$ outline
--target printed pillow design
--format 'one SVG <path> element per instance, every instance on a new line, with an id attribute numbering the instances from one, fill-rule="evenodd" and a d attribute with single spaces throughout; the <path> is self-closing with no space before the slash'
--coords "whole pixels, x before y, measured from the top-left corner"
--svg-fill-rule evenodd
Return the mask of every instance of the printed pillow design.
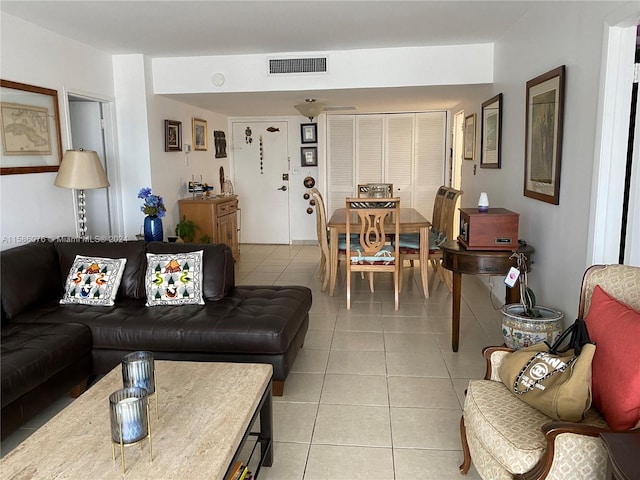
<path id="1" fill-rule="evenodd" d="M 202 293 L 202 260 L 203 250 L 193 252 L 168 254 L 155 254 L 147 253 L 147 268 L 145 278 L 145 284 L 147 300 L 146 306 L 197 304 L 205 304 Z"/>
<path id="2" fill-rule="evenodd" d="M 90 257 L 77 255 L 71 267 L 66 281 L 64 294 L 59 303 L 64 304 L 79 304 L 103 306 L 113 306 L 126 263 L 126 258 L 115 259 L 111 258 Z"/>

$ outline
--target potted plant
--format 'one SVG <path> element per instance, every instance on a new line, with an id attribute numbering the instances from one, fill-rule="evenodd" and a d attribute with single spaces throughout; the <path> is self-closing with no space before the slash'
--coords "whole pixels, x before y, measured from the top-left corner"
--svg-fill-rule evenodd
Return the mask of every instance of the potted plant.
<path id="1" fill-rule="evenodd" d="M 511 348 L 519 349 L 545 341 L 552 344 L 561 331 L 564 314 L 557 310 L 549 307 L 537 305 L 535 294 L 528 284 L 526 257 L 523 253 L 517 252 L 512 256 L 517 259 L 518 268 L 520 272 L 520 303 L 504 305 L 501 309 L 503 314 L 502 327 L 502 332 L 506 345 Z"/>
<path id="2" fill-rule="evenodd" d="M 187 220 L 184 214 L 180 222 L 176 226 L 175 230 L 175 234 L 184 242 L 191 243 L 194 239 L 196 234 L 196 230 L 199 230 L 199 227 L 191 220 Z"/>

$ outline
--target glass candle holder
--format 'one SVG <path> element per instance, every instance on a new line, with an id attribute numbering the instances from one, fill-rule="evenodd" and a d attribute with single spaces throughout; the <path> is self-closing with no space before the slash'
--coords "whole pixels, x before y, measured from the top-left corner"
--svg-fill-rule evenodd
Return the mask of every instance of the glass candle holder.
<path id="1" fill-rule="evenodd" d="M 150 462 L 153 457 L 152 449 L 151 430 L 149 420 L 149 409 L 147 392 L 144 388 L 130 387 L 121 389 L 111 394 L 109 398 L 112 447 L 112 460 L 116 460 L 115 447 L 117 443 L 120 447 L 122 473 L 123 477 L 126 470 L 124 452 L 125 445 L 131 445 L 139 442 L 148 437 Z"/>
<path id="2" fill-rule="evenodd" d="M 124 356 L 122 360 L 122 369 L 123 385 L 125 388 L 130 387 L 136 387 L 145 389 L 150 396 L 155 392 L 155 371 L 153 353 L 145 351 L 137 351 Z"/>
<path id="3" fill-rule="evenodd" d="M 122 444 L 128 444 L 135 443 L 145 438 L 149 434 L 148 413 L 148 400 L 147 391 L 142 388 L 132 387 L 118 390 L 110 395 L 109 400 L 110 406 L 111 434 L 113 443 Z"/>

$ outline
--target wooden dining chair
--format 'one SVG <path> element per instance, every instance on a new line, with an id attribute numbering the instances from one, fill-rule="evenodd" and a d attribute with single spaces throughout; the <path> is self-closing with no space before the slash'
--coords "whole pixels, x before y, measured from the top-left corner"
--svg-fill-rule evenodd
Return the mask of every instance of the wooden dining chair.
<path id="1" fill-rule="evenodd" d="M 454 224 L 455 214 L 459 197 L 463 194 L 463 190 L 458 190 L 451 187 L 447 187 L 447 191 L 443 199 L 438 226 L 434 231 L 432 226 L 433 236 L 435 240 L 435 248 L 430 247 L 429 258 L 433 268 L 444 282 L 451 293 L 452 289 L 452 283 L 451 272 L 447 271 L 441 266 L 442 258 L 442 250 L 440 250 L 439 245 L 448 239 L 454 239 Z"/>
<path id="2" fill-rule="evenodd" d="M 317 237 L 320 248 L 321 254 L 319 270 L 319 276 L 322 283 L 321 290 L 323 293 L 328 285 L 330 277 L 330 256 L 329 233 L 327 226 L 327 219 L 325 203 L 321 194 L 317 188 L 312 188 L 311 191 L 312 196 L 315 200 Z M 346 260 L 346 247 L 345 234 L 338 234 L 338 262 Z M 357 242 L 357 235 L 354 237 Z"/>
<path id="3" fill-rule="evenodd" d="M 448 188 L 444 184 L 438 188 L 435 196 L 432 214 L 431 226 L 429 232 L 429 253 L 433 250 L 437 249 L 437 236 L 433 233 L 438 230 L 440 223 L 442 207 Z M 403 261 L 408 260 L 412 268 L 414 265 L 414 261 L 420 259 L 420 237 L 418 233 L 406 233 L 400 235 L 400 253 Z M 420 265 L 420 268 L 427 268 L 427 265 Z"/>
<path id="4" fill-rule="evenodd" d="M 400 256 L 398 242 L 394 241 L 392 246 L 387 243 L 387 235 L 392 234 L 397 240 L 399 236 L 400 220 L 399 216 L 400 198 L 381 198 L 346 198 L 346 249 L 348 257 L 346 262 L 347 268 L 347 310 L 351 305 L 351 272 L 369 272 L 371 284 L 374 272 L 389 272 L 393 274 L 395 298 L 395 311 L 399 306 L 399 292 Z M 359 222 L 359 241 L 353 243 L 350 218 L 353 211 L 357 214 Z"/>
<path id="5" fill-rule="evenodd" d="M 429 260 L 433 269 L 451 292 L 452 290 L 452 283 L 450 277 L 441 267 L 442 253 L 439 248 L 438 245 L 448 239 L 453 237 L 453 223 L 457 200 L 463 192 L 443 185 L 438 188 L 435 196 L 432 216 L 431 227 L 429 233 Z M 414 264 L 414 260 L 419 260 L 420 254 L 420 239 L 419 234 L 412 233 L 408 234 L 401 234 L 399 247 L 401 259 L 410 261 L 412 267 Z"/>
<path id="6" fill-rule="evenodd" d="M 389 183 L 368 183 L 366 184 L 357 184 L 357 197 L 370 197 L 372 194 L 372 190 L 382 190 L 382 195 L 377 196 L 388 197 L 393 197 L 393 184 Z"/>

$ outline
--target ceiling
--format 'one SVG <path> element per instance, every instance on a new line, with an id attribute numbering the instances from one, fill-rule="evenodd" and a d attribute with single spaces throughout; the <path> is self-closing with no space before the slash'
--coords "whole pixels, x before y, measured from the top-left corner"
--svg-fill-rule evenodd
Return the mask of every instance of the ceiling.
<path id="1" fill-rule="evenodd" d="M 152 57 L 286 53 L 411 46 L 457 45 L 495 42 L 537 2 L 533 1 L 300 1 L 195 1 L 185 0 L 153 1 L 31 1 L 1 0 L 0 11 L 23 19 L 64 36 L 112 54 L 140 53 Z M 357 112 L 400 111 L 449 108 L 459 103 L 463 91 L 478 87 L 452 86 L 446 87 L 393 88 L 299 92 L 194 94 L 176 96 L 180 101 L 232 116 L 259 115 L 291 115 L 297 113 L 292 106 L 311 97 L 330 105 L 355 106 Z"/>

